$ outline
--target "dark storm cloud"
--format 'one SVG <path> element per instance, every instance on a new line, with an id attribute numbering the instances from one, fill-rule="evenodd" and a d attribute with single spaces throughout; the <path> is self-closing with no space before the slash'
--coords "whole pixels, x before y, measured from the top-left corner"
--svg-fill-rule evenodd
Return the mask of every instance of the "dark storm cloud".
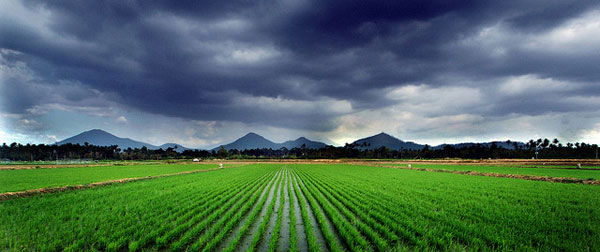
<path id="1" fill-rule="evenodd" d="M 25 63 L 35 77 L 37 84 L 55 88 L 64 80 L 76 82 L 89 89 L 111 94 L 110 100 L 146 112 L 202 120 L 229 120 L 314 130 L 329 130 L 336 126 L 335 117 L 364 109 L 374 109 L 391 105 L 395 101 L 383 98 L 386 88 L 424 83 L 433 87 L 464 84 L 448 82 L 448 76 L 469 80 L 471 86 L 495 88 L 505 78 L 524 75 L 595 84 L 600 80 L 597 54 L 580 57 L 528 50 L 508 44 L 502 59 L 490 57 L 490 48 L 476 41 L 470 44 L 463 41 L 476 36 L 484 28 L 499 24 L 507 32 L 497 39 L 510 39 L 511 34 L 525 34 L 531 36 L 542 34 L 598 7 L 597 1 L 524 1 L 520 2 L 478 1 L 275 1 L 51 1 L 42 4 L 37 1 L 28 1 L 23 4 L 34 13 L 47 13 L 32 21 L 43 25 L 43 30 L 27 24 L 28 20 L 9 20 L 0 17 L 0 47 L 23 53 L 18 60 Z M 533 114 L 551 111 L 568 111 L 582 107 L 547 99 L 525 99 L 521 96 L 499 99 L 478 113 L 508 114 L 512 113 Z M 33 98 L 29 89 L 16 89 L 19 79 L 8 79 L 2 94 L 9 112 L 22 112 L 44 100 Z M 573 95 L 589 95 L 590 86 L 570 91 Z M 333 101 L 349 101 L 351 107 Z M 67 100 L 77 100 L 74 93 Z M 548 97 L 561 97 L 556 92 Z M 4 58 L 14 63 L 16 59 Z M 49 102 L 63 101 L 58 98 Z"/>

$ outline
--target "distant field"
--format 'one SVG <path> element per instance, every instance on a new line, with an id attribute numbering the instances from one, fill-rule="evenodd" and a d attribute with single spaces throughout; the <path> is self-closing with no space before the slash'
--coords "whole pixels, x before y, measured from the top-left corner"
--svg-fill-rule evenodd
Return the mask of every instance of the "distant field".
<path id="1" fill-rule="evenodd" d="M 468 171 L 473 171 L 489 173 L 511 174 L 522 175 L 546 176 L 549 177 L 565 177 L 587 179 L 593 179 L 600 180 L 600 169 L 591 170 L 567 169 L 559 167 L 546 167 L 542 168 L 520 167 L 485 166 L 473 165 L 459 165 L 437 164 L 411 164 L 412 168 L 438 169 L 441 170 Z M 392 166 L 407 167 L 407 164 L 386 164 Z"/>
<path id="2" fill-rule="evenodd" d="M 408 170 L 340 164 L 254 164 L 242 167 L 166 177 L 76 191 L 62 192 L 0 202 L 0 250 L 67 251 L 138 251 L 143 250 L 158 251 L 397 251 L 499 250 L 522 251 L 598 251 L 600 236 L 600 186 L 558 183 Z"/>
<path id="3" fill-rule="evenodd" d="M 181 172 L 217 168 L 217 164 L 160 164 L 156 165 L 130 165 L 78 167 L 43 169 L 7 170 L 0 170 L 0 193 L 21 191 L 33 189 L 55 187 L 84 184 L 112 180 L 169 174 Z"/>

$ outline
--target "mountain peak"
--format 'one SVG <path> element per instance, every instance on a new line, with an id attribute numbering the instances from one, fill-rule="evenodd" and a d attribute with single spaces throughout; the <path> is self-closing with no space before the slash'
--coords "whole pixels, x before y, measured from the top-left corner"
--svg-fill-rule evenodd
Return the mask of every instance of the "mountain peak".
<path id="1" fill-rule="evenodd" d="M 92 130 L 85 131 L 81 133 L 80 132 L 80 136 L 82 134 L 102 134 L 113 135 L 108 132 L 101 129 L 90 129 Z"/>
<path id="2" fill-rule="evenodd" d="M 242 150 L 246 149 L 265 148 L 278 149 L 278 145 L 275 143 L 265 138 L 264 137 L 253 132 L 249 132 L 249 133 L 231 143 L 222 146 L 227 150 L 234 149 Z M 220 147 L 214 148 L 216 149 Z"/>
<path id="3" fill-rule="evenodd" d="M 300 137 L 292 141 L 292 140 L 281 143 L 276 143 L 269 140 L 260 135 L 253 132 L 250 132 L 235 141 L 222 146 L 227 150 L 234 149 L 240 150 L 251 149 L 260 149 L 264 148 L 279 149 L 283 147 L 290 149 L 295 148 L 299 148 L 303 145 L 307 148 L 318 149 L 326 146 L 327 145 L 321 142 L 312 141 L 304 137 Z M 216 147 L 215 150 L 219 148 L 221 147 Z"/>
<path id="4" fill-rule="evenodd" d="M 362 149 L 376 149 L 384 146 L 391 149 L 395 150 L 408 149 L 422 149 L 424 146 L 410 142 L 405 142 L 399 139 L 384 132 L 379 133 L 379 134 L 357 140 L 353 143 L 357 146 Z"/>
<path id="5" fill-rule="evenodd" d="M 382 132 L 378 134 L 371 137 L 381 137 L 396 138 L 384 132 Z"/>
<path id="6" fill-rule="evenodd" d="M 252 137 L 257 137 L 264 138 L 264 137 L 258 134 L 253 132 L 250 132 L 248 133 L 244 136 L 241 138 Z"/>

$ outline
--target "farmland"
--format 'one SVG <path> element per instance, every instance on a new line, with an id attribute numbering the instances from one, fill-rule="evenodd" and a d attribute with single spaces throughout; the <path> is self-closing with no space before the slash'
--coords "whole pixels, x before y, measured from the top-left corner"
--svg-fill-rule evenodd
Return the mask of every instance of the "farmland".
<path id="1" fill-rule="evenodd" d="M 519 175 L 527 175 L 553 177 L 565 177 L 585 179 L 593 179 L 600 180 L 600 169 L 587 168 L 585 169 L 577 169 L 562 167 L 547 167 L 541 168 L 535 167 L 524 167 L 492 166 L 458 165 L 436 164 L 412 164 L 411 167 L 414 168 L 446 170 L 457 171 L 473 171 L 487 173 L 512 174 Z M 406 167 L 408 164 L 392 164 L 393 166 Z"/>
<path id="2" fill-rule="evenodd" d="M 160 250 L 183 251 L 323 251 L 466 250 L 537 250 L 598 251 L 600 236 L 600 186 L 523 180 L 341 164 L 254 164 L 199 173 L 177 175 L 108 186 L 7 200 L 0 203 L 0 250 L 72 251 L 91 250 L 122 251 Z"/>
<path id="3" fill-rule="evenodd" d="M 135 165 L 113 166 L 79 167 L 35 169 L 0 170 L 0 193 L 21 191 L 40 188 L 56 187 L 82 184 L 112 180 L 169 174 L 209 169 L 219 167 L 215 164 L 177 164 L 173 165 L 163 164 L 154 164 L 150 165 Z"/>

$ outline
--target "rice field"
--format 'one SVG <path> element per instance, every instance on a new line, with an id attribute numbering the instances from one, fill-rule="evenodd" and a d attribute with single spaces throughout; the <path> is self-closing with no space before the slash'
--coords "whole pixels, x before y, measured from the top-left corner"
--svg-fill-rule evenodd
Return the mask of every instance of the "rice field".
<path id="1" fill-rule="evenodd" d="M 437 164 L 411 164 L 411 168 L 433 169 L 457 171 L 472 171 L 488 173 L 523 175 L 543 176 L 550 177 L 563 177 L 600 180 L 600 169 L 589 168 L 579 169 L 574 169 L 574 167 L 558 167 L 554 166 L 541 168 L 523 166 L 525 167 L 507 166 L 492 166 L 470 165 L 459 165 Z M 391 166 L 407 167 L 407 164 L 387 164 Z"/>
<path id="2" fill-rule="evenodd" d="M 184 172 L 205 170 L 217 168 L 217 164 L 152 164 L 148 165 L 130 165 L 79 167 L 28 169 L 4 170 L 0 170 L 0 193 L 22 191 L 41 188 L 46 188 L 68 186 L 98 182 L 128 178 L 135 178 Z"/>
<path id="3" fill-rule="evenodd" d="M 33 197 L 12 199 L 0 202 L 0 250 L 21 251 L 228 251 L 426 251 L 436 250 L 599 251 L 600 234 L 600 186 L 535 181 L 339 164 L 254 164 L 240 167 L 165 177 L 75 191 L 38 195 Z"/>

